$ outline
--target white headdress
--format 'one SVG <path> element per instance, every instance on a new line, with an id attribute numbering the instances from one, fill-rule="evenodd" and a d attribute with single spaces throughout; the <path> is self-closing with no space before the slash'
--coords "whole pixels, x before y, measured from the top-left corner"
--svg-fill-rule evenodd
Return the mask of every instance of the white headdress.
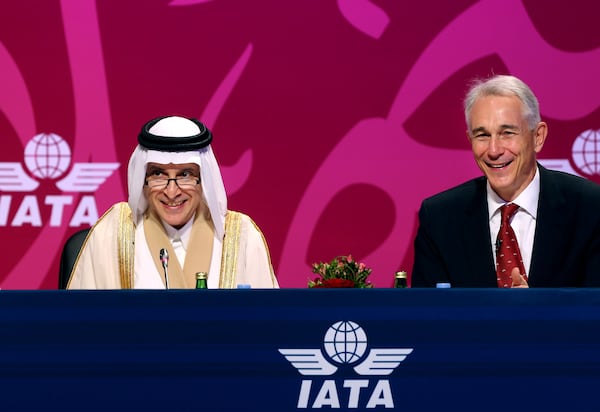
<path id="1" fill-rule="evenodd" d="M 148 205 L 147 201 L 143 193 L 146 175 L 147 163 L 174 164 L 194 163 L 199 165 L 202 190 L 202 195 L 207 204 L 218 236 L 221 240 L 224 235 L 224 226 L 227 203 L 226 193 L 219 167 L 210 145 L 212 134 L 203 124 L 196 120 L 177 116 L 156 118 L 144 125 L 138 137 L 138 144 L 129 161 L 128 172 L 128 202 L 132 210 L 135 223 L 139 224 Z"/>

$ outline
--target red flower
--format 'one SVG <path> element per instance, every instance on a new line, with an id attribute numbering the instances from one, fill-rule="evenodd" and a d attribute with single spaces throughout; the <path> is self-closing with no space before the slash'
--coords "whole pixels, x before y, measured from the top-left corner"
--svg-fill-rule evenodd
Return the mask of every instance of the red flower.
<path id="1" fill-rule="evenodd" d="M 332 278 L 334 279 L 328 279 L 322 280 L 315 284 L 314 288 L 354 288 L 355 286 L 354 281 L 346 279 Z"/>
<path id="2" fill-rule="evenodd" d="M 308 287 L 313 288 L 372 288 L 373 286 L 368 280 L 371 270 L 363 263 L 355 261 L 351 255 L 345 256 L 338 256 L 328 263 L 319 262 L 312 265 L 312 272 L 320 276 L 308 281 Z"/>

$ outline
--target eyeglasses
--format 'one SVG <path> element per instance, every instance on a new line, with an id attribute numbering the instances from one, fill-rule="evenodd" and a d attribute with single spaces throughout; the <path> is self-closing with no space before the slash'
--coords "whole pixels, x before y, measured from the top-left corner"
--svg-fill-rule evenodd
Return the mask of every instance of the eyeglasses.
<path id="1" fill-rule="evenodd" d="M 151 190 L 163 190 L 167 188 L 170 182 L 170 181 L 174 181 L 179 188 L 183 190 L 192 189 L 202 181 L 199 178 L 191 176 L 182 176 L 175 178 L 167 178 L 160 176 L 155 177 L 151 176 L 146 178 L 145 183 Z"/>

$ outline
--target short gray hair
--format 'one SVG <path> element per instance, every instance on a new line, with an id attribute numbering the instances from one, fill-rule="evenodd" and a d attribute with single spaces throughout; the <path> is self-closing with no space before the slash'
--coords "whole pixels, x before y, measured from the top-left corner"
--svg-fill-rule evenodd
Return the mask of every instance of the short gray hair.
<path id="1" fill-rule="evenodd" d="M 480 97 L 489 96 L 515 96 L 523 103 L 523 115 L 532 131 L 541 120 L 538 100 L 530 88 L 522 81 L 516 77 L 509 75 L 496 75 L 488 79 L 483 80 L 479 79 L 474 81 L 466 95 L 464 101 L 464 111 L 467 128 L 470 129 L 470 112 L 472 107 Z"/>

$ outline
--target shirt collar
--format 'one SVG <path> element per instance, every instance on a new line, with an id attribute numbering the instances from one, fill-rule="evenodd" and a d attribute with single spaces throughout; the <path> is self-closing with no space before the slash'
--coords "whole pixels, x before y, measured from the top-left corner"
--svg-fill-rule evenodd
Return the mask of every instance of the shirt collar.
<path id="1" fill-rule="evenodd" d="M 194 220 L 192 217 L 181 229 L 177 229 L 168 224 L 163 221 L 163 225 L 165 228 L 168 237 L 171 242 L 176 241 L 180 239 L 185 248 L 187 244 L 190 236 L 191 230 Z"/>
<path id="2" fill-rule="evenodd" d="M 534 178 L 521 194 L 520 193 L 514 201 L 510 202 L 519 205 L 519 207 L 535 219 L 537 218 L 537 207 L 539 198 L 540 186 L 539 169 L 536 167 Z M 491 220 L 494 215 L 499 212 L 500 207 L 507 203 L 492 189 L 488 181 L 486 185 L 489 219 Z"/>

